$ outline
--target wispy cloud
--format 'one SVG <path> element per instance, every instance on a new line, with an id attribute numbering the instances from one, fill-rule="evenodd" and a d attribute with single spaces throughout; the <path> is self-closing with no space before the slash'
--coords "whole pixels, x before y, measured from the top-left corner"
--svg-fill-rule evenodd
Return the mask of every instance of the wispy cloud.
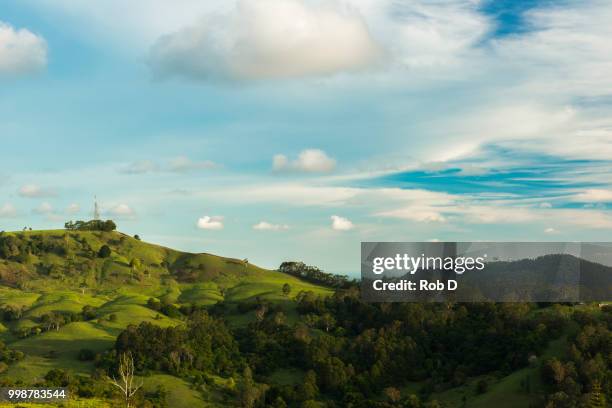
<path id="1" fill-rule="evenodd" d="M 35 184 L 27 184 L 18 189 L 18 193 L 20 196 L 28 198 L 35 198 L 52 197 L 57 195 L 54 189 L 45 188 Z"/>
<path id="2" fill-rule="evenodd" d="M 178 156 L 168 160 L 159 162 L 151 160 L 141 160 L 130 163 L 121 167 L 120 170 L 121 173 L 135 175 L 161 172 L 180 173 L 185 173 L 193 171 L 214 169 L 219 167 L 217 164 L 209 160 L 195 161 L 186 156 Z"/>
<path id="3" fill-rule="evenodd" d="M 255 230 L 264 231 L 281 231 L 288 230 L 289 226 L 286 224 L 275 224 L 264 221 L 260 221 L 260 222 L 256 224 L 251 227 Z"/>
<path id="4" fill-rule="evenodd" d="M 133 208 L 128 205 L 129 204 L 121 203 L 112 206 L 103 212 L 110 216 L 122 218 L 132 218 L 136 216 L 136 213 Z"/>
<path id="5" fill-rule="evenodd" d="M 16 217 L 18 213 L 16 208 L 11 204 L 9 203 L 5 203 L 4 205 L 0 206 L 0 218 L 9 218 Z"/>

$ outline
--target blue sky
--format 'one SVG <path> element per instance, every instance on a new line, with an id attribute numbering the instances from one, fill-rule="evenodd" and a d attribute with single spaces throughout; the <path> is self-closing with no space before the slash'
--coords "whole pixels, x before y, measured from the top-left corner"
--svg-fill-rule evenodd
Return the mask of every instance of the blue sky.
<path id="1" fill-rule="evenodd" d="M 358 272 L 360 241 L 495 240 L 608 241 L 612 227 L 612 78 L 609 74 L 612 66 L 612 5 L 605 1 L 352 0 L 342 1 L 279 0 L 199 1 L 135 0 L 128 5 L 122 1 L 28 0 L 4 2 L 0 15 L 0 224 L 4 230 L 61 227 L 66 220 L 90 218 L 95 194 L 106 217 L 116 219 L 122 231 L 180 249 L 240 257 L 271 268 L 288 259 L 299 259 L 338 274 Z"/>

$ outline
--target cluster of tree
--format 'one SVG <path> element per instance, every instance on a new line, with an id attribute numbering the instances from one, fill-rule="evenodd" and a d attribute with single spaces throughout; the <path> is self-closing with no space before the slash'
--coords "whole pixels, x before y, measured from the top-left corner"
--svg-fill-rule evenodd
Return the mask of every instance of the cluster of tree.
<path id="1" fill-rule="evenodd" d="M 14 334 L 20 338 L 24 338 L 45 332 L 54 330 L 57 331 L 65 325 L 73 322 L 84 321 L 88 321 L 96 318 L 96 309 L 91 306 L 87 305 L 82 308 L 82 311 L 78 313 L 74 312 L 58 312 L 54 311 L 40 315 L 35 320 L 38 324 L 33 326 L 18 328 Z"/>
<path id="2" fill-rule="evenodd" d="M 0 258 L 21 263 L 28 263 L 32 255 L 40 255 L 46 253 L 52 253 L 61 256 L 65 256 L 69 250 L 67 238 L 55 236 L 47 236 L 35 234 L 26 237 L 0 232 Z"/>
<path id="3" fill-rule="evenodd" d="M 153 324 L 144 322 L 137 326 L 131 325 L 118 336 L 115 347 L 116 353 L 130 353 L 133 357 L 135 366 L 138 371 L 147 370 L 158 370 L 165 371 L 178 375 L 183 375 L 192 371 L 210 372 L 227 375 L 233 373 L 242 366 L 242 361 L 237 344 L 230 331 L 222 321 L 211 316 L 204 312 L 197 311 L 190 316 L 185 326 L 162 328 Z"/>
<path id="4" fill-rule="evenodd" d="M 6 346 L 1 340 L 0 343 L 0 375 L 7 370 L 9 365 L 18 361 L 22 360 L 25 356 L 23 352 L 16 350 L 11 349 Z"/>
<path id="5" fill-rule="evenodd" d="M 5 305 L 0 305 L 0 321 L 9 322 L 18 320 L 22 317 L 23 313 L 23 308 L 12 305 Z"/>
<path id="6" fill-rule="evenodd" d="M 165 301 L 161 301 L 155 298 L 149 298 L 147 302 L 147 306 L 151 309 L 155 311 L 159 312 L 171 318 L 180 318 L 184 315 L 190 314 L 192 310 L 190 307 L 183 307 L 183 312 L 173 304 L 170 302 Z"/>
<path id="7" fill-rule="evenodd" d="M 69 221 L 65 223 L 65 229 L 75 231 L 99 231 L 108 232 L 116 230 L 117 227 L 114 221 L 110 220 L 91 220 L 89 221 Z"/>
<path id="8" fill-rule="evenodd" d="M 353 285 L 357 282 L 349 280 L 347 276 L 328 273 L 321 271 L 318 267 L 306 265 L 304 262 L 295 262 L 283 262 L 278 269 L 281 272 L 289 274 L 310 282 L 336 288 L 347 288 L 352 285 Z"/>
<path id="9" fill-rule="evenodd" d="M 544 363 L 541 370 L 543 380 L 548 385 L 549 393 L 547 397 L 546 408 L 593 407 L 606 407 L 612 393 L 612 313 L 604 308 L 603 316 L 599 317 L 579 311 L 574 312 L 573 320 L 577 322 L 580 328 L 569 340 L 566 357 L 561 359 L 553 358 Z"/>

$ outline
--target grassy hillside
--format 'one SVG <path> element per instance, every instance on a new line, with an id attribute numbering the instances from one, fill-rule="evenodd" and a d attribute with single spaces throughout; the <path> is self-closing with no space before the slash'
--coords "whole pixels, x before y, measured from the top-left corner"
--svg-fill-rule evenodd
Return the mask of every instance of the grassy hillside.
<path id="1" fill-rule="evenodd" d="M 25 353 L 25 358 L 0 371 L 0 377 L 32 383 L 41 380 L 51 368 L 65 369 L 76 375 L 86 375 L 95 371 L 93 362 L 79 360 L 78 355 L 81 348 L 99 352 L 112 348 L 118 334 L 129 325 L 147 321 L 163 327 L 181 325 L 181 320 L 169 317 L 147 306 L 147 302 L 152 298 L 164 304 L 178 308 L 184 305 L 211 306 L 219 302 L 226 303 L 227 319 L 234 325 L 242 325 L 254 319 L 253 312 L 239 313 L 237 303 L 269 300 L 281 305 L 290 320 L 295 314 L 293 298 L 301 291 L 311 291 L 321 295 L 332 294 L 330 289 L 312 284 L 281 272 L 264 269 L 242 260 L 222 257 L 204 253 L 187 253 L 144 242 L 118 232 L 78 231 L 55 230 L 0 233 L 0 312 L 10 311 L 0 326 L 0 339 L 12 349 Z M 169 390 L 168 400 L 175 406 L 193 406 L 192 402 L 201 398 L 200 393 L 190 389 L 180 379 L 165 375 L 148 377 L 145 384 L 147 389 L 162 384 Z M 68 316 L 81 314 L 88 307 L 92 315 L 78 321 L 64 322 L 56 328 L 45 327 L 51 315 L 58 314 Z M 104 245 L 111 249 L 109 257 L 99 253 Z M 283 294 L 282 288 L 287 283 L 291 288 L 290 294 Z M 216 397 L 212 391 L 210 398 L 214 401 Z"/>
<path id="2" fill-rule="evenodd" d="M 187 253 L 144 242 L 118 232 L 78 231 L 54 230 L 50 231 L 32 231 L 13 233 L 3 233 L 0 238 L 6 241 L 8 256 L 0 261 L 0 284 L 21 290 L 16 293 L 2 292 L 2 302 L 29 306 L 40 292 L 54 293 L 54 289 L 69 289 L 82 295 L 99 296 L 116 294 L 122 287 L 129 293 L 136 292 L 144 296 L 154 296 L 175 302 L 200 302 L 211 305 L 222 299 L 226 301 L 243 300 L 256 296 L 281 296 L 279 284 L 289 283 L 293 289 L 293 296 L 301 290 L 326 291 L 321 288 L 278 272 L 264 269 L 239 259 L 226 258 L 204 253 Z M 98 253 L 105 244 L 112 250 L 109 257 L 101 257 Z"/>

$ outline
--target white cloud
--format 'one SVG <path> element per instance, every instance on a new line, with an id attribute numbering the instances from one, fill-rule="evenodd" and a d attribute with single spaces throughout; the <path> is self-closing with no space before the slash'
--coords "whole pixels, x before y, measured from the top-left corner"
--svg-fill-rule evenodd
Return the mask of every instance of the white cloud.
<path id="1" fill-rule="evenodd" d="M 324 151 L 317 149 L 307 149 L 300 152 L 296 160 L 291 161 L 284 155 L 278 154 L 273 157 L 273 171 L 296 171 L 308 173 L 323 173 L 330 172 L 336 167 L 336 161 L 327 155 Z"/>
<path id="2" fill-rule="evenodd" d="M 141 160 L 131 163 L 119 170 L 123 173 L 128 174 L 144 174 L 154 172 L 159 170 L 159 166 L 154 162 L 150 160 Z"/>
<path id="3" fill-rule="evenodd" d="M 585 191 L 574 196 L 574 201 L 583 202 L 593 203 L 600 202 L 612 202 L 612 190 L 596 189 L 590 189 Z"/>
<path id="4" fill-rule="evenodd" d="M 46 202 L 42 202 L 38 207 L 33 210 L 35 213 L 43 215 L 47 215 L 51 214 L 55 211 L 53 207 L 50 203 Z"/>
<path id="5" fill-rule="evenodd" d="M 199 229 L 212 230 L 220 230 L 224 228 L 223 220 L 223 216 L 204 216 L 199 218 L 197 222 L 197 226 Z"/>
<path id="6" fill-rule="evenodd" d="M 334 215 L 333 214 L 330 218 L 332 222 L 331 226 L 333 230 L 340 231 L 346 231 L 351 230 L 355 227 L 353 223 L 348 219 L 340 216 Z"/>
<path id="7" fill-rule="evenodd" d="M 112 206 L 108 212 L 110 215 L 115 216 L 121 217 L 130 218 L 135 216 L 135 211 L 128 205 L 123 203 Z"/>
<path id="8" fill-rule="evenodd" d="M 280 231 L 289 229 L 289 226 L 285 224 L 274 224 L 264 221 L 260 221 L 260 222 L 256 224 L 251 227 L 255 230 L 274 231 Z"/>
<path id="9" fill-rule="evenodd" d="M 74 215 L 79 213 L 80 211 L 80 207 L 78 204 L 74 203 L 72 203 L 66 208 L 65 212 L 70 215 Z"/>
<path id="10" fill-rule="evenodd" d="M 185 156 L 180 156 L 170 160 L 168 170 L 174 172 L 186 172 L 195 170 L 210 169 L 217 167 L 214 162 L 206 160 L 204 161 L 194 161 L 189 158 Z"/>
<path id="11" fill-rule="evenodd" d="M 50 197 L 56 195 L 54 191 L 49 189 L 42 188 L 41 186 L 33 184 L 28 184 L 21 187 L 18 191 L 19 195 L 23 197 L 29 198 L 33 198 Z"/>
<path id="12" fill-rule="evenodd" d="M 0 22 L 0 74 L 15 75 L 26 74 L 36 72 L 44 68 L 47 63 L 47 48 L 46 41 L 41 37 L 26 29 L 15 29 L 6 23 Z"/>
<path id="13" fill-rule="evenodd" d="M 239 0 L 235 8 L 229 14 L 209 16 L 174 33 L 160 37 L 150 51 L 150 63 L 157 76 L 178 76 L 201 80 L 220 79 L 253 79 L 284 78 L 325 75 L 361 69 L 371 66 L 381 57 L 382 51 L 372 38 L 364 21 L 355 9 L 329 3 L 316 5 L 300 0 Z"/>
<path id="14" fill-rule="evenodd" d="M 558 229 L 557 231 L 556 229 L 552 227 L 549 227 L 544 230 L 544 232 L 547 234 L 554 234 L 558 233 Z"/>
<path id="15" fill-rule="evenodd" d="M 0 207 L 0 218 L 11 218 L 17 216 L 17 211 L 15 207 L 11 204 L 7 203 Z"/>

